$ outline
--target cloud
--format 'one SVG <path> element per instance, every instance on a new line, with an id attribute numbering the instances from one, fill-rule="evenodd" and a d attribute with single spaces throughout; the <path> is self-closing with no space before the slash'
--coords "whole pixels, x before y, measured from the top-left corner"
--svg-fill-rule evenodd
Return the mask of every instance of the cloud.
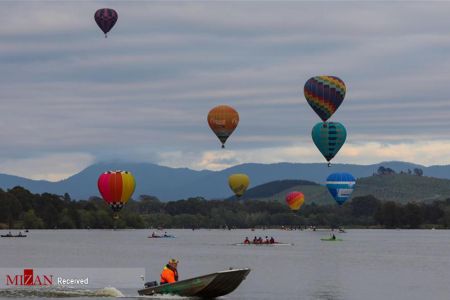
<path id="1" fill-rule="evenodd" d="M 166 152 L 160 155 L 160 159 L 164 165 L 175 167 L 187 167 L 198 170 L 206 169 L 211 170 L 222 170 L 238 164 L 259 162 L 270 163 L 288 162 L 295 163 L 305 163 L 326 162 L 318 150 L 311 142 L 304 145 L 293 145 L 285 147 L 277 147 L 246 151 L 244 150 L 229 150 L 205 151 L 200 153 Z M 340 151 L 332 161 L 332 163 L 370 164 L 394 160 L 412 162 L 428 166 L 439 164 L 450 164 L 450 158 L 442 154 L 450 152 L 450 141 L 440 141 L 409 143 L 383 144 L 375 142 L 355 144 L 348 143 L 343 146 Z"/>
<path id="2" fill-rule="evenodd" d="M 67 153 L 61 154 L 49 154 L 33 158 L 11 159 L 2 159 L 0 166 L 0 172 L 6 174 L 14 175 L 27 178 L 43 180 L 56 181 L 69 177 L 74 174 L 79 172 L 94 162 L 94 157 L 88 154 L 82 153 Z"/>
<path id="3" fill-rule="evenodd" d="M 450 104 L 447 86 L 450 79 L 450 22 L 447 13 L 450 3 L 437 3 L 327 2 L 137 2 L 10 2 L 0 2 L 0 69 L 0 140 L 5 141 L 0 148 L 0 157 L 7 161 L 33 162 L 52 155 L 72 157 L 74 164 L 82 166 L 87 160 L 72 153 L 82 153 L 97 161 L 105 159 L 142 160 L 173 166 L 220 169 L 240 162 L 322 161 L 310 138 L 310 130 L 319 120 L 303 98 L 303 84 L 309 77 L 322 74 L 339 75 L 348 86 L 345 102 L 331 119 L 343 123 L 348 131 L 348 141 L 335 161 L 365 163 L 396 159 L 415 159 L 423 163 L 447 163 L 446 159 L 433 154 L 450 136 Z M 228 142 L 232 151 L 214 151 L 219 143 L 206 124 L 206 113 L 219 103 L 233 105 L 240 113 L 240 124 Z M 119 13 L 119 21 L 106 40 L 93 20 L 94 10 L 105 5 L 114 7 Z M 41 178 L 65 176 L 61 171 L 40 174 Z"/>

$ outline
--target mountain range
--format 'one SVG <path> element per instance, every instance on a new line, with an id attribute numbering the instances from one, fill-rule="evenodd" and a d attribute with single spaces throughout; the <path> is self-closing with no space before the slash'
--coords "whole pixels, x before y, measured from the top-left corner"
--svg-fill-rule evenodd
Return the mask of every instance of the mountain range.
<path id="1" fill-rule="evenodd" d="M 97 188 L 97 180 L 100 174 L 108 170 L 126 170 L 132 172 L 136 180 L 136 190 L 133 198 L 137 198 L 141 195 L 150 195 L 158 197 L 162 201 L 176 200 L 199 196 L 209 199 L 220 199 L 232 196 L 227 181 L 228 176 L 234 173 L 246 173 L 250 178 L 252 187 L 273 181 L 290 179 L 295 180 L 304 180 L 323 184 L 330 173 L 335 172 L 349 172 L 357 178 L 367 177 L 375 174 L 380 166 L 400 172 L 419 168 L 423 170 L 423 176 L 450 179 L 450 165 L 424 167 L 417 164 L 393 161 L 369 165 L 341 164 L 333 164 L 330 168 L 324 163 L 285 163 L 265 164 L 251 163 L 238 165 L 219 171 L 202 170 L 198 171 L 185 168 L 172 168 L 149 163 L 107 162 L 93 164 L 80 172 L 64 180 L 53 182 L 42 180 L 33 180 L 11 175 L 0 174 L 0 187 L 4 189 L 20 185 L 34 193 L 42 193 L 46 192 L 63 195 L 67 193 L 74 199 L 86 199 L 92 196 L 99 196 Z"/>

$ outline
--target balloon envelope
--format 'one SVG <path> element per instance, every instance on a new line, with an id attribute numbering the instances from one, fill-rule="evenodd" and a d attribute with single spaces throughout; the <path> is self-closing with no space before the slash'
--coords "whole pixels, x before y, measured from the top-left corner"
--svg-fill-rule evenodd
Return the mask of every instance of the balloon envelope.
<path id="1" fill-rule="evenodd" d="M 117 21 L 118 17 L 118 16 L 117 12 L 113 9 L 107 8 L 103 8 L 97 10 L 94 16 L 96 22 L 100 29 L 104 32 L 105 36 L 113 27 Z"/>
<path id="2" fill-rule="evenodd" d="M 109 204 L 114 212 L 117 212 L 121 210 L 124 204 L 126 204 L 132 195 L 135 189 L 135 181 L 133 176 L 131 172 L 125 171 L 109 171 L 100 175 L 98 182 L 98 187 L 99 191 L 103 198 L 105 202 Z"/>
<path id="3" fill-rule="evenodd" d="M 327 178 L 326 186 L 333 197 L 338 204 L 341 205 L 350 197 L 354 189 L 356 182 L 355 178 L 351 174 L 347 173 L 331 173 Z"/>
<path id="4" fill-rule="evenodd" d="M 304 201 L 304 195 L 302 192 L 294 191 L 293 191 L 286 196 L 286 202 L 291 209 L 292 210 L 299 210 L 302 205 L 303 205 Z"/>
<path id="5" fill-rule="evenodd" d="M 344 99 L 346 91 L 346 87 L 343 81 L 337 77 L 333 76 L 317 76 L 311 78 L 305 83 L 304 90 L 304 95 L 308 103 L 320 118 L 324 121 L 328 120 L 342 103 Z"/>
<path id="6" fill-rule="evenodd" d="M 239 115 L 235 109 L 229 106 L 225 105 L 220 105 L 210 110 L 207 117 L 208 123 L 211 129 L 216 135 L 222 143 L 222 148 L 224 148 L 224 145 L 229 136 L 230 136 L 237 126 L 239 122 Z"/>
<path id="7" fill-rule="evenodd" d="M 312 138 L 316 146 L 328 162 L 336 155 L 345 142 L 346 138 L 346 130 L 344 126 L 340 123 L 336 122 L 319 122 L 313 127 L 312 132 Z"/>
<path id="8" fill-rule="evenodd" d="M 233 174 L 228 177 L 228 182 L 231 189 L 235 194 L 238 198 L 244 194 L 250 183 L 249 177 L 245 174 Z"/>

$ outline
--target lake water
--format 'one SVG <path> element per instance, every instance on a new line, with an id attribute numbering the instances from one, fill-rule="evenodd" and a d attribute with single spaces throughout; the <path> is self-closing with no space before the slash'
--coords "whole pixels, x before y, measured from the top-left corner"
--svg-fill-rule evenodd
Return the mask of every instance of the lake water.
<path id="1" fill-rule="evenodd" d="M 148 239 L 150 230 L 31 230 L 26 238 L 0 238 L 0 268 L 53 268 L 68 269 L 145 268 L 145 281 L 159 280 L 159 272 L 170 257 L 181 260 L 178 267 L 181 279 L 197 276 L 230 268 L 251 268 L 250 274 L 234 292 L 221 298 L 228 299 L 359 299 L 395 299 L 399 300 L 426 299 L 450 299 L 450 231 L 438 230 L 350 230 L 339 235 L 343 242 L 326 242 L 319 239 L 329 235 L 328 231 L 234 230 L 170 230 L 166 232 L 176 235 L 175 239 Z M 126 286 L 105 286 L 101 291 L 81 290 L 71 294 L 32 292 L 26 289 L 0 289 L 0 296 L 51 298 L 70 295 L 88 299 L 106 298 L 102 296 L 132 298 L 137 296 L 137 288 L 143 284 L 141 280 Z M 295 244 L 292 246 L 234 246 L 248 235 L 251 239 L 254 235 L 261 236 L 273 236 L 278 241 Z M 162 298 L 172 299 L 177 297 L 167 296 Z"/>

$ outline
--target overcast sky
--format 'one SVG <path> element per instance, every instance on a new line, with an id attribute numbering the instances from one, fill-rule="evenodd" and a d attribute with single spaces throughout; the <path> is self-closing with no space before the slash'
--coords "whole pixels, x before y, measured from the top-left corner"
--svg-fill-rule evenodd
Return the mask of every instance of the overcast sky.
<path id="1" fill-rule="evenodd" d="M 335 75 L 346 81 L 347 92 L 344 102 L 330 120 L 342 122 L 347 128 L 347 142 L 332 162 L 366 164 L 389 160 L 401 160 L 429 165 L 450 163 L 450 2 L 296 2 L 264 1 L 229 2 L 59 1 L 16 1 L 0 1 L 0 172 L 36 179 L 58 180 L 70 176 L 95 162 L 112 160 L 150 162 L 168 166 L 198 169 L 221 169 L 244 162 L 270 163 L 275 162 L 325 162 L 310 137 L 312 127 L 321 120 L 308 105 L 303 95 L 303 85 L 310 77 L 318 75 Z M 239 111 L 240 123 L 223 150 L 206 122 L 207 111 L 219 104 L 231 105 Z M 117 9 L 119 19 L 106 40 L 93 19 L 94 12 L 103 6 Z"/>

